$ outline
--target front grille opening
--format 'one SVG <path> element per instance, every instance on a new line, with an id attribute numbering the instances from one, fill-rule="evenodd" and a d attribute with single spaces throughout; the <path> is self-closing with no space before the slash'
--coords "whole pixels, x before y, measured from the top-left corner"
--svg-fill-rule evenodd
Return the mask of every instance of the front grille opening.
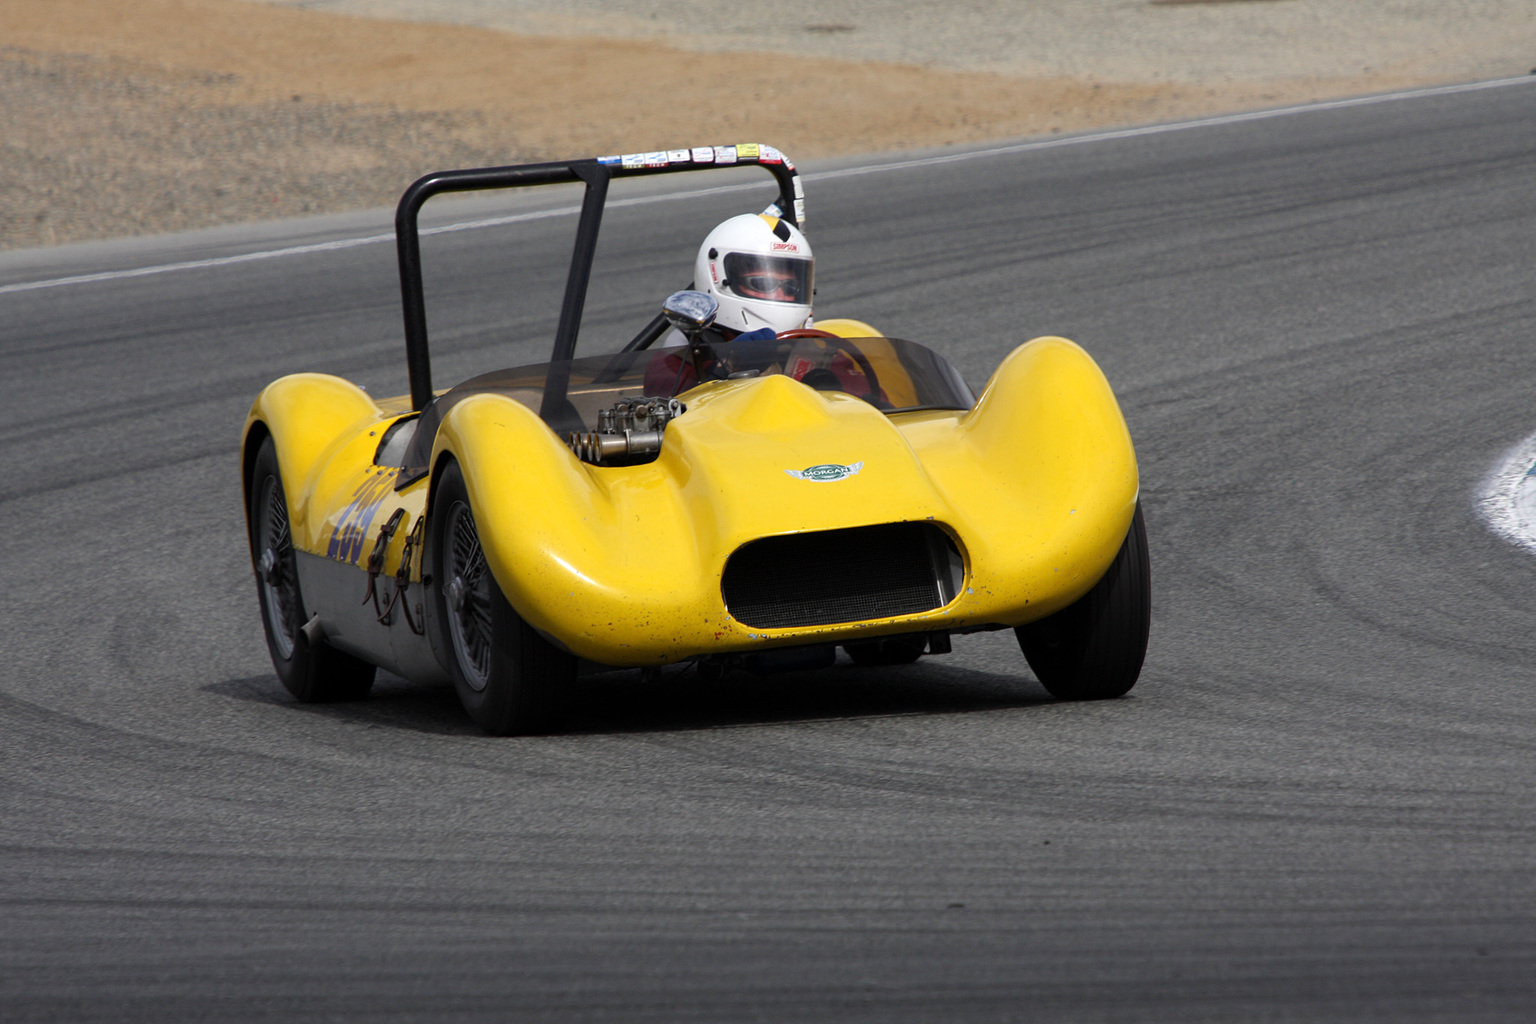
<path id="1" fill-rule="evenodd" d="M 765 538 L 742 545 L 728 560 L 722 579 L 722 593 L 730 614 L 740 622 L 753 628 L 784 628 L 845 623 L 920 613 L 942 607 L 956 596 L 963 578 L 963 560 L 951 536 L 934 522 L 893 523 Z"/>

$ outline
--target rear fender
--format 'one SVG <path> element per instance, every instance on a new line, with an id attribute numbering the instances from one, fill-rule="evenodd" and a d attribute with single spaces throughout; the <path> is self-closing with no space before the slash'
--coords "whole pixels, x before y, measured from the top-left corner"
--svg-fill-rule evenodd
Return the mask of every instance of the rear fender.
<path id="1" fill-rule="evenodd" d="M 848 318 L 832 318 L 815 321 L 815 328 L 826 331 L 844 338 L 874 338 L 883 337 L 880 331 L 866 322 Z"/>
<path id="2" fill-rule="evenodd" d="M 243 465 L 242 482 L 248 511 L 250 502 L 250 473 L 258 448 L 268 435 L 273 439 L 292 517 L 296 522 L 305 520 L 310 480 L 330 449 L 347 439 L 370 420 L 376 420 L 385 413 L 361 388 L 337 376 L 315 373 L 302 373 L 286 376 L 267 386 L 256 398 L 246 420 L 242 442 Z"/>

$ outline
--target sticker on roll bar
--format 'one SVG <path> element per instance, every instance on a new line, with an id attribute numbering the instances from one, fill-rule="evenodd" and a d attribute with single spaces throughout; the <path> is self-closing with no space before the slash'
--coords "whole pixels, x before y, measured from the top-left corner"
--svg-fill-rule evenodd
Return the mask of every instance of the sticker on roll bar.
<path id="1" fill-rule="evenodd" d="M 728 165 L 740 163 L 780 164 L 793 172 L 795 164 L 780 151 L 769 145 L 754 143 L 742 143 L 732 146 L 694 147 L 690 148 L 604 156 L 596 158 L 598 163 L 607 166 L 618 166 L 628 169 L 649 169 L 690 164 L 697 165 Z"/>

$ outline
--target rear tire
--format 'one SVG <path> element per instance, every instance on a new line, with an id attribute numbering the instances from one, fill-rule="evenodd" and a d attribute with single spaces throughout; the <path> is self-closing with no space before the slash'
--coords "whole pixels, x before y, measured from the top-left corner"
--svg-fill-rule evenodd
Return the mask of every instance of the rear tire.
<path id="1" fill-rule="evenodd" d="M 264 439 L 254 462 L 250 481 L 248 517 L 256 566 L 257 589 L 267 643 L 276 673 L 287 690 L 301 702 L 312 703 L 362 699 L 369 693 L 376 671 L 373 665 L 331 647 L 323 642 L 312 644 L 301 629 L 307 618 L 296 569 L 296 560 L 289 527 L 288 506 L 271 437 Z"/>
<path id="2" fill-rule="evenodd" d="M 1042 685 L 1056 698 L 1067 700 L 1093 700 L 1122 696 L 1135 685 L 1144 660 L 1150 625 L 1150 567 L 1142 511 L 1138 503 L 1130 528 L 1115 560 L 1097 584 L 1080 600 L 1049 617 L 1014 630 L 1024 656 Z"/>
<path id="3" fill-rule="evenodd" d="M 466 713 L 486 732 L 495 735 L 519 735 L 546 732 L 554 725 L 559 698 L 568 692 L 575 678 L 576 659 L 547 642 L 512 609 L 486 563 L 460 466 L 450 462 L 438 480 L 430 526 L 433 575 L 436 580 L 436 609 L 448 639 L 449 670 Z"/>

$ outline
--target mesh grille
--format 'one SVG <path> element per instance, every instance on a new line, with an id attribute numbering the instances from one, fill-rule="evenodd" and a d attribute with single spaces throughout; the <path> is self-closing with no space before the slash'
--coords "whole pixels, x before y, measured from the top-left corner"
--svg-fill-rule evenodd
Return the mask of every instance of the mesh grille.
<path id="1" fill-rule="evenodd" d="M 743 545 L 728 559 L 721 583 L 726 606 L 735 619 L 754 628 L 776 628 L 836 624 L 924 612 L 944 605 L 953 589 L 949 581 L 953 545 L 944 532 L 932 524 L 907 522 L 766 538 Z"/>

